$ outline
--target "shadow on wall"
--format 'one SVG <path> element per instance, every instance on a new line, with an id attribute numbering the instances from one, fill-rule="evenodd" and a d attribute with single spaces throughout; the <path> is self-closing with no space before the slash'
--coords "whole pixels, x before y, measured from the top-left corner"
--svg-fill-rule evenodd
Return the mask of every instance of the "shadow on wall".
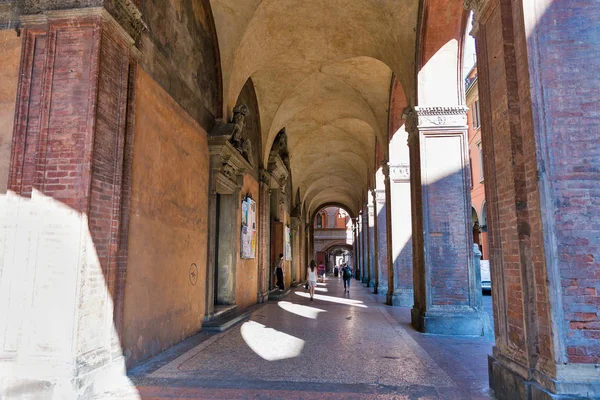
<path id="1" fill-rule="evenodd" d="M 37 398 L 89 398 L 109 392 L 125 394 L 130 398 L 138 398 L 137 391 L 126 375 L 123 353 L 113 321 L 113 303 L 107 283 L 107 267 L 102 265 L 89 229 L 87 216 L 34 189 L 31 198 L 20 197 L 11 192 L 0 196 L 0 328 L 4 335 L 0 356 L 0 398 L 17 398 L 33 396 Z"/>
<path id="2" fill-rule="evenodd" d="M 471 214 L 466 211 L 471 209 L 470 194 L 467 190 L 468 175 L 462 167 L 452 172 L 441 174 L 435 171 L 428 177 L 424 175 L 424 183 L 429 177 L 430 181 L 422 186 L 422 201 L 425 205 L 423 209 L 423 233 L 427 246 L 426 261 L 428 265 L 430 292 L 433 304 L 444 305 L 470 305 L 471 281 L 470 276 L 475 273 L 473 265 L 465 267 L 464 263 L 473 259 L 472 251 Z M 413 235 L 409 234 L 404 237 L 393 236 L 392 241 L 401 249 L 394 251 L 394 304 L 408 307 L 413 305 L 413 265 Z M 385 230 L 386 205 L 382 204 L 377 213 L 378 222 L 379 260 L 379 294 L 387 294 L 387 281 L 388 277 Z"/>

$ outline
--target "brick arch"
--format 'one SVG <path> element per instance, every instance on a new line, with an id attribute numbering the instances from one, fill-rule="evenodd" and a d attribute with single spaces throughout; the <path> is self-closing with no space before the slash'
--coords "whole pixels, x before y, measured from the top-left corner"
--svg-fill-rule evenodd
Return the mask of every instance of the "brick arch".
<path id="1" fill-rule="evenodd" d="M 356 214 L 352 213 L 350 208 L 345 205 L 341 203 L 335 202 L 329 202 L 323 204 L 315 209 L 311 215 L 309 221 L 313 221 L 314 224 L 314 222 L 316 217 L 319 212 L 324 209 L 330 207 L 338 207 L 344 209 L 352 219 L 356 218 Z"/>
<path id="2" fill-rule="evenodd" d="M 419 18 L 416 61 L 417 67 L 416 71 L 417 85 L 415 96 L 416 103 L 422 106 L 433 105 L 438 106 L 459 104 L 463 102 L 462 77 L 462 50 L 465 32 L 469 13 L 463 8 L 463 0 L 425 0 L 421 9 L 421 14 Z"/>
<path id="3" fill-rule="evenodd" d="M 352 245 L 350 245 L 342 241 L 338 240 L 331 243 L 329 244 L 325 247 L 323 247 L 323 251 L 328 251 L 333 248 L 335 247 L 344 248 L 348 250 L 352 253 L 353 248 Z"/>

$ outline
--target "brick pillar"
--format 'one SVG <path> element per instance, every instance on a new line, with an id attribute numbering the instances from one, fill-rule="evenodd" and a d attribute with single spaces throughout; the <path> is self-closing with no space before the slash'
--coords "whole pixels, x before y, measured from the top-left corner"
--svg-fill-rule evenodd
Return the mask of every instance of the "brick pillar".
<path id="1" fill-rule="evenodd" d="M 406 307 L 412 307 L 414 303 L 414 299 L 412 266 L 412 243 L 411 239 L 412 233 L 411 225 L 410 186 L 410 177 L 408 159 L 403 163 L 390 165 L 392 215 L 394 270 L 394 305 Z"/>
<path id="2" fill-rule="evenodd" d="M 311 220 L 308 225 L 307 228 L 308 246 L 308 252 L 310 260 L 309 261 L 315 260 L 314 243 L 314 231 L 313 220 Z"/>
<path id="3" fill-rule="evenodd" d="M 378 268 L 376 292 L 382 294 L 387 293 L 388 285 L 387 243 L 386 238 L 386 216 L 387 210 L 385 206 L 385 190 L 380 186 L 384 185 L 377 185 L 379 186 L 375 193 L 376 221 L 375 226 L 377 230 L 376 236 L 377 240 L 374 245 L 378 248 L 377 255 L 377 262 Z"/>
<path id="4" fill-rule="evenodd" d="M 353 268 L 356 268 L 358 264 L 358 218 L 354 219 L 353 220 L 353 248 L 354 252 L 353 257 L 353 262 L 352 264 Z"/>
<path id="5" fill-rule="evenodd" d="M 576 399 L 600 397 L 600 379 L 597 368 L 600 358 L 598 307 L 600 303 L 600 224 L 597 219 L 600 214 L 600 160 L 598 153 L 600 115 L 598 111 L 600 79 L 598 72 L 600 48 L 598 31 L 600 3 L 584 1 L 489 1 L 467 2 L 476 7 L 474 30 L 477 45 L 486 197 L 488 208 L 488 226 L 496 343 L 489 361 L 490 384 L 497 399 Z"/>
<path id="6" fill-rule="evenodd" d="M 368 208 L 366 202 L 363 208 L 363 228 L 365 233 L 364 238 L 365 259 L 365 263 L 364 269 L 362 273 L 362 283 L 368 283 L 368 277 L 369 271 L 371 267 L 371 254 L 369 244 L 370 235 L 369 228 L 368 219 L 369 221 Z"/>
<path id="7" fill-rule="evenodd" d="M 363 284 L 364 282 L 368 288 L 371 280 L 372 273 L 371 275 L 373 255 L 371 243 L 372 241 L 372 232 L 370 228 L 370 224 L 372 216 L 372 211 L 368 202 L 364 205 L 365 215 L 365 230 L 367 234 L 366 246 L 367 252 L 367 269 L 364 275 Z"/>
<path id="8" fill-rule="evenodd" d="M 386 258 L 388 274 L 388 286 L 386 296 L 386 305 L 394 305 L 394 271 L 393 248 L 392 225 L 391 191 L 389 163 L 386 159 L 382 163 L 382 170 L 384 179 L 385 201 L 386 215 L 385 213 L 386 249 Z"/>
<path id="9" fill-rule="evenodd" d="M 290 219 L 291 240 L 292 252 L 292 259 L 291 263 L 292 267 L 292 282 L 300 282 L 304 280 L 306 276 L 302 276 L 299 263 L 300 258 L 299 253 L 299 245 L 298 241 L 300 222 L 300 218 L 296 216 L 292 216 Z"/>
<path id="10" fill-rule="evenodd" d="M 357 236 L 357 262 L 354 268 L 355 277 L 357 276 L 358 270 L 362 268 L 363 255 L 362 242 L 362 216 L 359 211 L 359 214 L 357 218 L 356 228 Z"/>
<path id="11" fill-rule="evenodd" d="M 270 197 L 271 199 L 270 189 L 271 175 L 265 170 L 261 170 L 259 177 L 259 199 L 258 222 L 259 231 L 258 246 L 258 302 L 263 304 L 268 298 L 268 290 L 270 275 L 270 234 L 271 230 L 270 225 Z"/>
<path id="12" fill-rule="evenodd" d="M 486 315 L 481 309 L 481 292 L 477 293 L 473 264 L 471 218 L 471 205 L 469 193 L 469 178 L 467 144 L 466 106 L 450 107 L 419 107 L 408 112 L 406 128 L 409 133 L 411 180 L 413 187 L 413 219 L 418 222 L 418 229 L 413 223 L 414 306 L 412 310 L 412 323 L 416 329 L 426 333 L 484 335 Z"/>
<path id="13" fill-rule="evenodd" d="M 0 350 L 0 370 L 11 371 L 0 384 L 16 387 L 25 384 L 40 386 L 39 396 L 52 395 L 63 398 L 96 395 L 107 389 L 105 382 L 116 383 L 124 371 L 122 352 L 117 335 L 122 327 L 125 271 L 126 265 L 133 134 L 136 56 L 133 38 L 140 33 L 134 29 L 125 30 L 103 7 L 85 9 L 50 11 L 21 16 L 23 44 L 9 176 L 10 203 L 0 209 L 10 211 L 0 224 L 14 240 L 0 243 L 0 289 L 0 303 L 11 306 L 1 309 L 0 330 L 5 334 L 4 346 Z M 131 22 L 140 17 L 134 6 L 118 14 Z"/>
<path id="14" fill-rule="evenodd" d="M 373 210 L 373 249 L 374 271 L 374 283 L 373 281 L 374 294 L 378 294 L 379 278 L 379 261 L 378 228 L 377 201 L 375 189 L 371 189 L 371 196 L 372 202 L 371 207 Z"/>

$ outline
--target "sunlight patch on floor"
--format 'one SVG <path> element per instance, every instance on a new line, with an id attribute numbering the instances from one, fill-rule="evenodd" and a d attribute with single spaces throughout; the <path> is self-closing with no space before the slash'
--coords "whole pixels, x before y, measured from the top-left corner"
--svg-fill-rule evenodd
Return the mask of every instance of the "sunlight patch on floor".
<path id="1" fill-rule="evenodd" d="M 315 300 L 320 300 L 327 301 L 335 303 L 348 305 L 357 307 L 368 308 L 362 301 L 349 299 L 322 295 L 316 294 L 313 296 Z M 304 292 L 295 292 L 296 295 L 307 298 L 311 298 L 309 294 Z"/>
<path id="2" fill-rule="evenodd" d="M 241 333 L 242 337 L 248 346 L 259 356 L 265 360 L 270 361 L 274 361 L 296 357 L 300 355 L 304 346 L 304 340 L 295 337 L 265 326 L 254 321 L 248 321 L 241 325 Z"/>
<path id="3" fill-rule="evenodd" d="M 312 307 L 296 304 L 286 301 L 278 301 L 278 306 L 287 311 L 300 316 L 312 319 L 316 319 L 319 313 L 325 312 L 327 311 L 318 308 Z"/>

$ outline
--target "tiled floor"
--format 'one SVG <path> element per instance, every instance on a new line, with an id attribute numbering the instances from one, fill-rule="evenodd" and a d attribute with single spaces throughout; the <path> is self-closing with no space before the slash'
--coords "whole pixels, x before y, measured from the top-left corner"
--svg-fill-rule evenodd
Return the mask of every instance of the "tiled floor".
<path id="1" fill-rule="evenodd" d="M 384 306 L 382 297 L 373 295 L 370 290 L 354 281 L 349 295 L 343 293 L 342 281 L 330 277 L 325 283 L 318 286 L 314 301 L 310 301 L 303 288 L 297 288 L 285 299 L 255 307 L 250 320 L 221 334 L 199 334 L 131 371 L 130 377 L 143 399 L 423 399 L 488 399 L 487 380 L 487 357 L 492 345 L 491 337 L 471 338 L 424 335 L 414 331 L 409 324 L 411 310 Z"/>

